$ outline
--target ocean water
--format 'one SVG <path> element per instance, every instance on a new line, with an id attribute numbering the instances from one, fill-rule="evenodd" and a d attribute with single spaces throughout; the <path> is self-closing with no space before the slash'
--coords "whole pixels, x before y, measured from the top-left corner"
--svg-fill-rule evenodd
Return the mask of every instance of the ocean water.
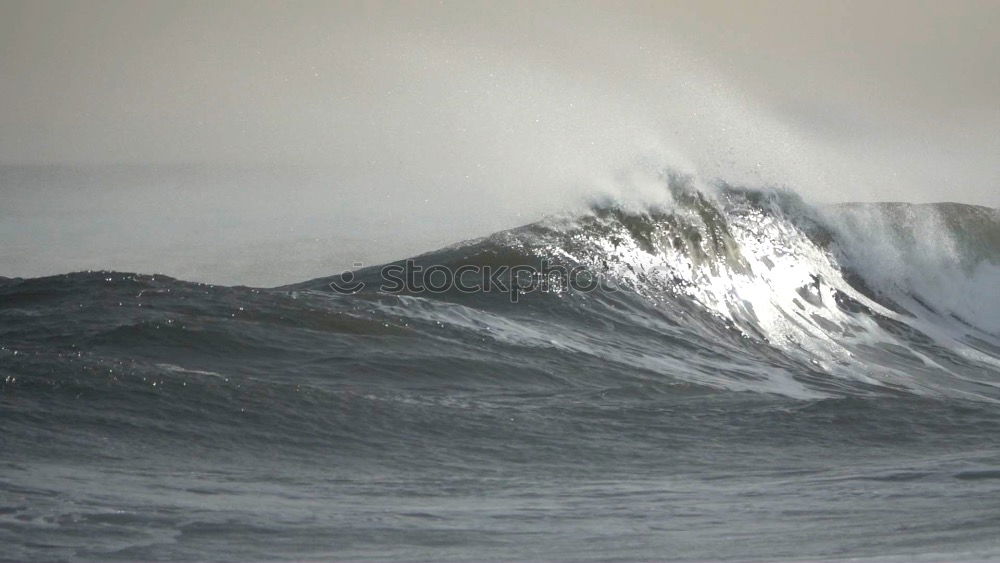
<path id="1" fill-rule="evenodd" d="M 378 266 L 280 288 L 221 287 L 138 273 L 90 272 L 0 282 L 0 559 L 13 561 L 468 560 L 1000 560 L 1000 211 L 964 205 L 856 204 L 814 209 L 790 193 L 725 187 L 701 193 L 675 177 L 669 181 L 672 204 L 638 209 L 603 201 L 581 216 L 556 218 L 415 257 L 409 267 L 504 271 L 513 266 L 576 268 L 596 289 L 547 276 L 512 287 L 431 290 L 414 278 L 407 288 L 386 287 L 386 271 Z"/>

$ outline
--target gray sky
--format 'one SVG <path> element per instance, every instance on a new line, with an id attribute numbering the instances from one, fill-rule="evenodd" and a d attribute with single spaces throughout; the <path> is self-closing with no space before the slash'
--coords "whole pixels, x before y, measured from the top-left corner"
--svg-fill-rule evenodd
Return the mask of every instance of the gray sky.
<path id="1" fill-rule="evenodd" d="M 647 172 L 667 165 L 712 180 L 785 185 L 816 201 L 868 200 L 953 201 L 1000 206 L 1000 2 L 820 1 L 548 2 L 98 2 L 0 1 L 0 184 L 4 197 L 0 230 L 8 244 L 0 253 L 0 275 L 35 275 L 91 267 L 155 271 L 220 282 L 279 283 L 330 273 L 354 261 L 382 261 L 522 223 L 581 204 L 587 195 L 609 192 L 623 198 L 655 199 Z"/>

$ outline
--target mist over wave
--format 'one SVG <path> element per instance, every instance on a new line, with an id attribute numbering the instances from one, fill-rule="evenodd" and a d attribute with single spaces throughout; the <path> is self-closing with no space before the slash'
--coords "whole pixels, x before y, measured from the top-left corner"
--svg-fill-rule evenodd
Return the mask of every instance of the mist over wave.
<path id="1" fill-rule="evenodd" d="M 312 16 L 274 16 L 268 7 L 219 6 L 209 14 L 190 4 L 168 20 L 124 2 L 105 9 L 133 23 L 120 34 L 107 33 L 106 22 L 118 20 L 90 7 L 21 6 L 16 16 L 62 29 L 33 35 L 11 28 L 8 120 L 21 133 L 3 138 L 0 180 L 7 204 L 0 211 L 0 275 L 34 277 L 81 269 L 141 271 L 218 284 L 279 285 L 315 277 L 358 263 L 379 263 L 579 208 L 586 199 L 607 195 L 620 202 L 660 203 L 659 171 L 667 166 L 708 183 L 789 187 L 812 203 L 872 200 L 935 201 L 945 185 L 958 201 L 996 206 L 996 97 L 977 91 L 962 97 L 968 105 L 923 98 L 937 91 L 925 84 L 893 83 L 878 63 L 897 69 L 901 61 L 884 61 L 892 36 L 870 29 L 846 42 L 827 65 L 817 65 L 794 48 L 813 28 L 799 17 L 792 26 L 737 17 L 731 7 L 703 2 L 689 8 L 637 4 L 628 9 L 554 2 L 525 18 L 513 7 L 481 5 L 383 6 L 381 13 L 306 3 L 297 8 Z M 918 45 L 931 87 L 953 72 L 989 81 L 989 59 L 970 58 L 957 39 L 996 41 L 979 26 L 962 37 Z M 777 51 L 762 68 L 747 64 L 742 34 L 718 32 L 732 27 L 734 17 Z M 829 5 L 828 9 L 849 21 L 892 23 L 896 13 L 885 3 L 874 6 Z M 963 16 L 964 5 L 938 15 L 934 26 Z M 54 53 L 49 47 L 55 40 L 83 46 Z M 45 103 L 56 106 L 63 119 L 48 123 Z M 779 11 L 794 15 L 803 9 L 794 4 Z M 108 37 L 95 46 L 87 33 Z"/>

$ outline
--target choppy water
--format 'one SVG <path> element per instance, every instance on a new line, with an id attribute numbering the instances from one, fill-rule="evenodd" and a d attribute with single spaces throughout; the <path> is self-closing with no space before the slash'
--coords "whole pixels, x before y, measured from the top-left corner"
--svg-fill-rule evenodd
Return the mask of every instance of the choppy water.
<path id="1" fill-rule="evenodd" d="M 638 210 L 603 203 L 582 217 L 556 219 L 416 257 L 416 265 L 491 266 L 549 263 L 584 266 L 608 284 L 595 292 L 555 286 L 510 297 L 506 292 L 381 292 L 378 267 L 355 272 L 366 289 L 347 295 L 330 289 L 342 276 L 273 289 L 209 286 L 159 276 L 102 272 L 0 281 L 0 560 L 248 560 L 321 559 L 430 560 L 841 559 L 845 558 L 998 559 L 1000 554 L 1000 226 L 996 210 L 966 206 L 855 205 L 815 210 L 788 194 L 725 189 L 705 196 L 674 179 L 672 206 Z"/>

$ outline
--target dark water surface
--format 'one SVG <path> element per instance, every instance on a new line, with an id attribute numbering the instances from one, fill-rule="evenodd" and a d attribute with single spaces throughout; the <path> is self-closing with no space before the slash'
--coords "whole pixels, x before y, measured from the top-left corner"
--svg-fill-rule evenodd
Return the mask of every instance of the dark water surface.
<path id="1" fill-rule="evenodd" d="M 432 560 L 845 559 L 1000 559 L 1000 342 L 990 313 L 997 303 L 989 210 L 938 210 L 942 230 L 956 241 L 937 265 L 905 258 L 909 220 L 892 223 L 905 259 L 917 272 L 875 270 L 871 245 L 857 245 L 859 212 L 836 224 L 775 195 L 733 192 L 714 200 L 681 197 L 677 211 L 634 214 L 604 207 L 573 223 L 537 225 L 417 257 L 423 265 L 534 263 L 543 258 L 587 266 L 616 283 L 614 292 L 537 291 L 518 296 L 478 293 L 379 292 L 376 268 L 356 273 L 367 289 L 350 296 L 331 291 L 325 279 L 273 290 L 208 286 L 164 277 L 100 272 L 0 282 L 0 560 Z"/>

